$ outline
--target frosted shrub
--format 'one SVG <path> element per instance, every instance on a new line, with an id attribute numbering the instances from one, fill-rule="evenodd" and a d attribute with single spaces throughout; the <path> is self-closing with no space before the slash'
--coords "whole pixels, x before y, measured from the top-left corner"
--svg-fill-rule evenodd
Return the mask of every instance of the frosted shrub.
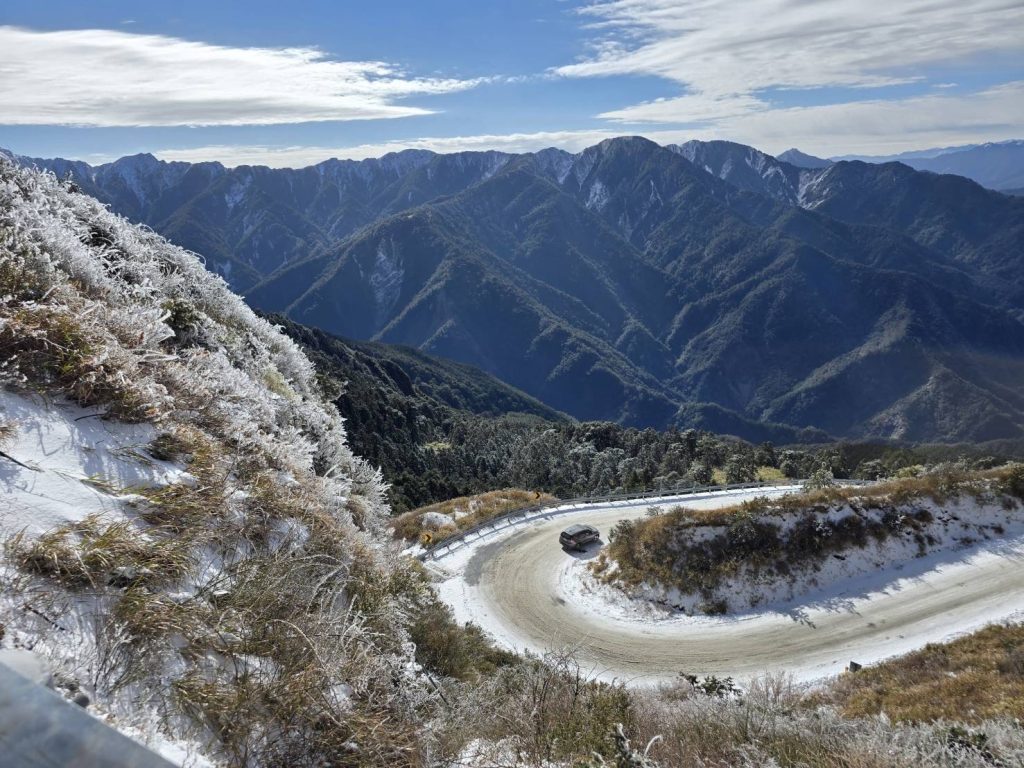
<path id="1" fill-rule="evenodd" d="M 152 450 L 186 462 L 191 481 L 154 489 L 132 489 L 134 518 L 87 526 L 67 526 L 35 541 L 10 539 L 5 557 L 45 584 L 35 598 L 43 616 L 49 599 L 57 616 L 69 592 L 91 590 L 96 636 L 79 644 L 87 667 L 103 656 L 96 694 L 101 705 L 132 694 L 132 707 L 143 701 L 122 687 L 173 676 L 177 683 L 151 685 L 149 703 L 178 737 L 191 729 L 210 754 L 237 764 L 340 764 L 358 753 L 360 764 L 385 766 L 417 763 L 416 709 L 427 695 L 412 663 L 404 617 L 415 580 L 381 536 L 388 513 L 381 474 L 350 452 L 341 416 L 321 396 L 312 363 L 290 339 L 256 315 L 193 255 L 109 212 L 95 200 L 67 189 L 50 174 L 17 168 L 0 158 L 0 385 L 65 397 L 103 409 L 108 417 L 159 422 L 161 438 Z M 48 631 L 25 614 L 17 619 L 21 631 Z"/>

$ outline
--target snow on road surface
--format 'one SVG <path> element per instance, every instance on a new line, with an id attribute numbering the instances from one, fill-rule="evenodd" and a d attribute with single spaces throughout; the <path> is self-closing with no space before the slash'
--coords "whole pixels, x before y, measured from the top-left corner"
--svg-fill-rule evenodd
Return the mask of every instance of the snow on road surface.
<path id="1" fill-rule="evenodd" d="M 971 631 L 990 623 L 1024 616 L 1024 531 L 1016 529 L 998 543 L 989 542 L 955 552 L 941 551 L 913 561 L 913 567 L 895 568 L 839 583 L 829 591 L 810 595 L 807 604 L 791 603 L 733 616 L 686 616 L 653 606 L 646 610 L 611 588 L 598 587 L 584 574 L 585 562 L 598 554 L 596 547 L 585 553 L 566 553 L 558 544 L 558 533 L 571 522 L 596 525 L 605 537 L 618 520 L 643 517 L 650 506 L 707 509 L 726 506 L 759 496 L 778 496 L 798 490 L 792 487 L 717 492 L 671 499 L 589 505 L 551 512 L 474 540 L 427 564 L 437 575 L 436 590 L 461 622 L 475 622 L 506 648 L 536 653 L 572 647 L 581 666 L 593 677 L 647 686 L 676 678 L 679 673 L 729 675 L 742 682 L 768 671 L 790 673 L 796 681 L 808 682 L 836 675 L 852 661 L 871 663 Z"/>

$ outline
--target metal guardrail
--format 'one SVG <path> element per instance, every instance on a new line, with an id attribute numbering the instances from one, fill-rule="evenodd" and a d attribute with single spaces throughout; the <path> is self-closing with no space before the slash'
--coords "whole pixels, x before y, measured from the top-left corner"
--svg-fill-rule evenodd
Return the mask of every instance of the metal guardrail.
<path id="1" fill-rule="evenodd" d="M 174 764 L 111 728 L 106 724 L 47 688 L 22 676 L 0 662 L 0 765 L 11 768 L 57 768 L 65 765 L 80 768 L 174 768 Z"/>
<path id="2" fill-rule="evenodd" d="M 693 486 L 686 488 L 662 488 L 644 491 L 590 496 L 548 502 L 515 509 L 468 528 L 427 548 L 416 557 L 422 561 L 437 558 L 442 551 L 448 552 L 464 544 L 467 537 L 477 534 L 478 539 L 484 531 L 495 531 L 543 514 L 547 514 L 544 510 L 556 510 L 567 513 L 575 510 L 579 505 L 659 498 L 673 498 L 722 491 L 801 486 L 807 479 L 795 479 L 785 483 L 760 481 L 748 483 L 701 486 Z M 869 485 L 871 480 L 838 480 L 837 485 Z"/>

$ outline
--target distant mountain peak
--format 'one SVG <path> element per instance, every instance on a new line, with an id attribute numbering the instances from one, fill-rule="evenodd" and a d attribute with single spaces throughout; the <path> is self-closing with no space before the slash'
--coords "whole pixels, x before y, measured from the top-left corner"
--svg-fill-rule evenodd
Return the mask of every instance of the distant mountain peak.
<path id="1" fill-rule="evenodd" d="M 779 161 L 786 162 L 799 168 L 812 169 L 820 169 L 825 168 L 832 164 L 832 161 L 805 153 L 796 148 L 791 148 L 776 156 Z"/>
<path id="2" fill-rule="evenodd" d="M 603 140 L 590 149 L 605 153 L 617 150 L 629 150 L 633 151 L 640 150 L 648 151 L 653 150 L 660 149 L 661 146 L 647 138 L 636 135 L 629 136 L 619 136 Z"/>
<path id="3" fill-rule="evenodd" d="M 789 204 L 797 202 L 800 183 L 800 170 L 752 147 L 728 141 L 708 141 L 692 140 L 679 145 L 670 145 L 666 148 L 681 156 L 697 167 L 737 188 L 766 195 Z"/>
<path id="4" fill-rule="evenodd" d="M 153 166 L 158 164 L 163 161 L 158 160 L 153 154 L 146 152 L 124 156 L 113 162 L 116 164 L 127 164 Z"/>

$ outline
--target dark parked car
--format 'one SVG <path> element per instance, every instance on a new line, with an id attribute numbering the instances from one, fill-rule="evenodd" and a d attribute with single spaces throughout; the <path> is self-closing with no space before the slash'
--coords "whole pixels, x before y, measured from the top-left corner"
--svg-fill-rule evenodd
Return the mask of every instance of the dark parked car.
<path id="1" fill-rule="evenodd" d="M 589 544 L 599 540 L 600 535 L 598 530 L 592 526 L 577 524 L 569 527 L 560 534 L 559 541 L 563 548 L 584 551 Z"/>

